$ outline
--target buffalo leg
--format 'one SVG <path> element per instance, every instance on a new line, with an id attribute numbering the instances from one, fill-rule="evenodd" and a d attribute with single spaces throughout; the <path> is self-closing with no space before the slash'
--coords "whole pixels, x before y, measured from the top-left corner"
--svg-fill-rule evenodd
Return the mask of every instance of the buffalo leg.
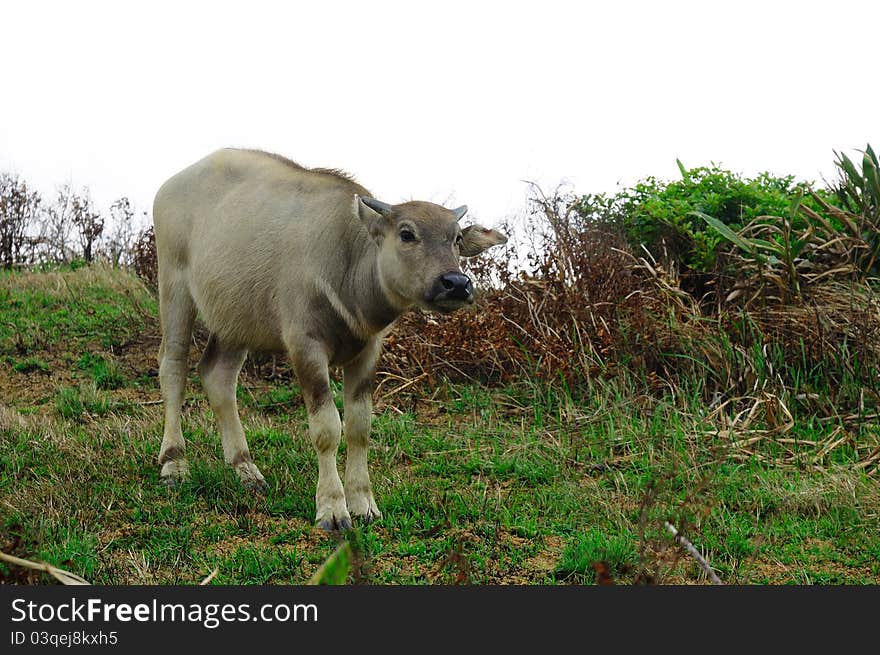
<path id="1" fill-rule="evenodd" d="M 344 490 L 348 509 L 352 516 L 360 517 L 369 522 L 382 517 L 373 495 L 368 468 L 369 437 L 371 424 L 373 379 L 381 344 L 380 339 L 374 339 L 355 360 L 344 367 L 344 430 L 347 447 Z"/>
<path id="2" fill-rule="evenodd" d="M 312 340 L 303 340 L 289 346 L 294 368 L 301 387 L 308 414 L 309 435 L 317 455 L 319 472 L 316 493 L 316 524 L 323 530 L 348 530 L 351 526 L 351 518 L 346 506 L 344 490 L 338 473 L 336 458 L 341 436 L 341 420 L 333 400 L 329 382 L 328 358 L 321 344 Z"/>
<path id="3" fill-rule="evenodd" d="M 244 486 L 255 491 L 264 492 L 266 488 L 265 479 L 252 460 L 237 408 L 236 393 L 237 378 L 248 352 L 244 349 L 227 348 L 220 343 L 215 335 L 211 335 L 199 364 L 199 371 L 204 388 L 219 425 L 225 461 L 234 468 Z"/>
<path id="4" fill-rule="evenodd" d="M 159 352 L 159 378 L 164 404 L 164 432 L 158 460 L 161 467 L 160 474 L 163 482 L 171 486 L 188 475 L 188 468 L 185 456 L 185 445 L 181 428 L 181 410 L 183 403 L 188 370 L 188 357 L 195 312 L 195 305 L 183 278 L 160 268 L 159 278 L 160 320 L 163 334 Z"/>

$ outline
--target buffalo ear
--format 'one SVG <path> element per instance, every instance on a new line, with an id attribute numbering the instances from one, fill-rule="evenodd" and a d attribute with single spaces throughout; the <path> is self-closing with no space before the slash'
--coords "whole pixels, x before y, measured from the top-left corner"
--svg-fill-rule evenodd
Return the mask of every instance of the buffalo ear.
<path id="1" fill-rule="evenodd" d="M 508 239 L 505 235 L 493 229 L 487 228 L 477 224 L 466 227 L 462 231 L 462 242 L 460 246 L 460 255 L 464 257 L 472 257 L 478 255 L 487 249 L 494 246 L 506 243 Z"/>
<path id="2" fill-rule="evenodd" d="M 378 243 L 381 243 L 393 213 L 392 206 L 372 198 L 359 196 L 356 196 L 357 209 L 359 217 L 367 229 L 372 238 Z"/>

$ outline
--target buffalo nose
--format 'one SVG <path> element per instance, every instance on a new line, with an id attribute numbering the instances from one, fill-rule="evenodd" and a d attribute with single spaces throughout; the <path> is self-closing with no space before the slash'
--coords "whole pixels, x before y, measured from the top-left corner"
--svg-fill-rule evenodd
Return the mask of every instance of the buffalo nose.
<path id="1" fill-rule="evenodd" d="M 467 299 L 473 294 L 473 286 L 469 277 L 461 273 L 455 272 L 450 272 L 441 276 L 440 281 L 444 289 L 444 296 L 451 299 Z"/>

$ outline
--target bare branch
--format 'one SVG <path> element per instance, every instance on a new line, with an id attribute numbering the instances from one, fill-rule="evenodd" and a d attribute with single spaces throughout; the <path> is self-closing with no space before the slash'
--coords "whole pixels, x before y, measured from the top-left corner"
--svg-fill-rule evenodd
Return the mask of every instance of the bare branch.
<path id="1" fill-rule="evenodd" d="M 685 548 L 690 555 L 695 559 L 708 576 L 713 584 L 722 586 L 722 582 L 706 560 L 687 538 L 680 534 L 676 528 L 667 520 L 665 524 L 666 529 L 670 532 L 677 543 Z"/>
<path id="2" fill-rule="evenodd" d="M 0 552 L 0 559 L 11 564 L 34 570 L 40 570 L 48 573 L 65 585 L 89 585 L 90 583 L 81 577 L 77 575 L 63 570 L 46 563 L 36 562 L 30 561 Z"/>

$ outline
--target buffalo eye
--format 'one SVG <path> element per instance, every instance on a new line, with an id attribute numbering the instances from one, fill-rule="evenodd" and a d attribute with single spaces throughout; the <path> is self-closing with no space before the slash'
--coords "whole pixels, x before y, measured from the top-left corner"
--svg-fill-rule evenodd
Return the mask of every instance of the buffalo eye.
<path id="1" fill-rule="evenodd" d="M 401 241 L 406 242 L 415 242 L 416 238 L 415 234 L 411 230 L 405 229 L 400 231 L 400 235 Z"/>
<path id="2" fill-rule="evenodd" d="M 463 236 L 459 233 L 456 237 L 455 241 L 455 245 L 459 247 L 462 245 L 463 241 Z"/>

